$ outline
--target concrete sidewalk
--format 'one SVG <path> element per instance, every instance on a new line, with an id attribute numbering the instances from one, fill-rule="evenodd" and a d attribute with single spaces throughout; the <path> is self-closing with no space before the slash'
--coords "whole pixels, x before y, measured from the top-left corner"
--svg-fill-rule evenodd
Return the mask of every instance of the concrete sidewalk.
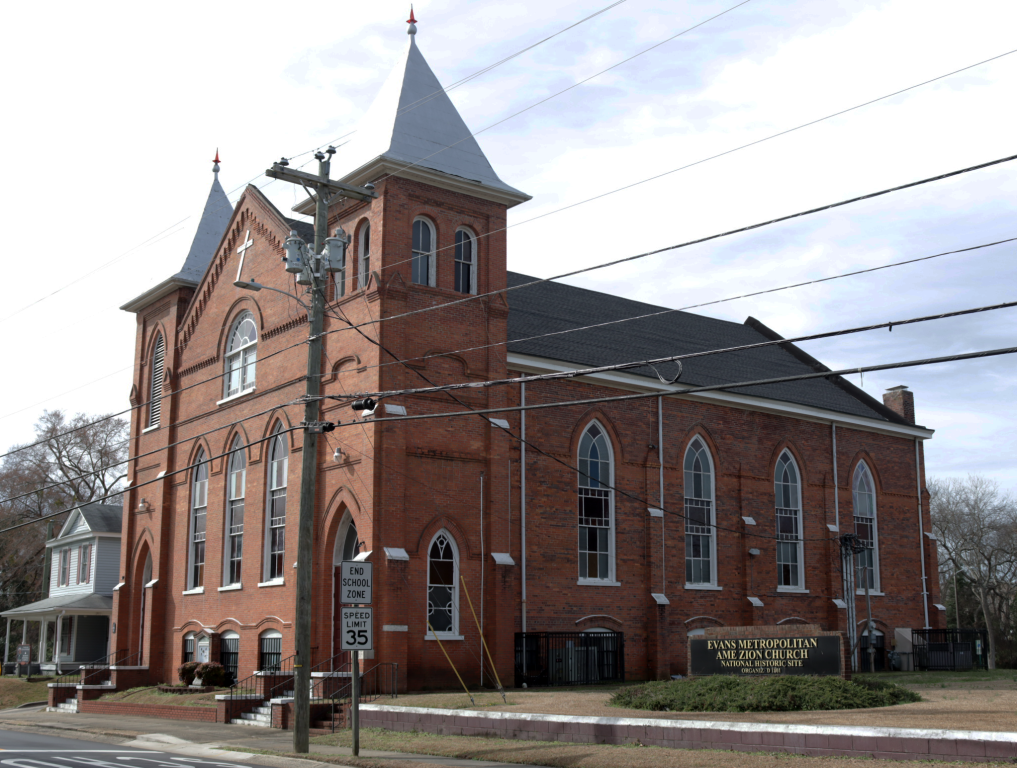
<path id="1" fill-rule="evenodd" d="M 0 710 L 0 729 L 26 729 L 36 732 L 58 732 L 62 735 L 142 748 L 155 748 L 195 757 L 212 758 L 275 767 L 310 768 L 327 765 L 332 768 L 336 763 L 319 763 L 302 759 L 260 755 L 230 750 L 231 746 L 287 753 L 292 752 L 292 732 L 277 729 L 159 719 L 147 717 L 118 717 L 114 720 L 107 716 L 79 713 L 46 712 L 44 708 Z M 456 766 L 476 768 L 537 768 L 518 764 L 367 750 L 362 749 L 360 757 L 366 759 L 381 759 L 446 766 Z M 333 757 L 351 756 L 351 749 L 344 747 L 311 744 L 311 754 Z"/>

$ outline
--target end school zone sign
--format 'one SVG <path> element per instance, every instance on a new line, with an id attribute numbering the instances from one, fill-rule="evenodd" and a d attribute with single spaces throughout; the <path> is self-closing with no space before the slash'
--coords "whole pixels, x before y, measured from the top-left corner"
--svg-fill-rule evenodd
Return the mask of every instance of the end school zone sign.
<path id="1" fill-rule="evenodd" d="M 373 601 L 373 563 L 357 561 L 342 561 L 340 572 L 340 603 L 346 605 L 371 605 Z"/>

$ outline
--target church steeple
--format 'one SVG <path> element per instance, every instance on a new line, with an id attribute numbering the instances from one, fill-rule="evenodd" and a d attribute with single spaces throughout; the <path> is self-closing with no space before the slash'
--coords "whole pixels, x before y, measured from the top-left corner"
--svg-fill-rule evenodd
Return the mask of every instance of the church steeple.
<path id="1" fill-rule="evenodd" d="M 201 279 L 228 225 L 233 209 L 219 181 L 220 160 L 217 148 L 213 166 L 214 179 L 187 256 L 180 270 L 174 277 L 190 280 L 196 283 Z"/>
<path id="2" fill-rule="evenodd" d="M 512 206 L 530 199 L 528 195 L 501 181 L 417 46 L 417 23 L 411 6 L 406 47 L 371 106 L 364 115 L 353 137 L 337 154 L 332 167 L 335 176 L 349 183 L 360 184 L 391 173 L 483 197 Z"/>

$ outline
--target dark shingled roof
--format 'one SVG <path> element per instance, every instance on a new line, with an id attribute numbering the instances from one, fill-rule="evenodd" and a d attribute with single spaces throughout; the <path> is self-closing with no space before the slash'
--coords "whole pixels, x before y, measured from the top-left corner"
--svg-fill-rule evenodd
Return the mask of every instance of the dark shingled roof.
<path id="1" fill-rule="evenodd" d="M 654 317 L 525 341 L 529 337 L 593 324 L 639 316 L 668 309 L 607 294 L 554 282 L 546 282 L 507 293 L 510 310 L 508 322 L 508 352 L 560 360 L 580 366 L 599 366 L 751 344 L 782 338 L 752 318 L 741 324 L 678 311 Z M 786 376 L 829 369 L 790 343 L 760 349 L 712 355 L 685 361 L 681 384 L 699 386 Z M 898 424 L 908 423 L 880 402 L 841 377 L 834 377 L 727 390 L 734 392 L 813 407 Z M 508 285 L 515 286 L 537 279 L 509 271 Z M 633 374 L 657 378 L 651 367 L 628 370 Z M 673 364 L 659 366 L 661 375 L 670 378 L 676 369 Z"/>
<path id="2" fill-rule="evenodd" d="M 123 507 L 119 505 L 109 505 L 94 503 L 83 507 L 79 510 L 93 533 L 121 533 L 122 525 Z"/>
<path id="3" fill-rule="evenodd" d="M 291 229 L 296 231 L 301 238 L 310 245 L 314 239 L 314 228 L 313 224 L 305 221 L 283 217 L 286 222 L 290 225 Z"/>

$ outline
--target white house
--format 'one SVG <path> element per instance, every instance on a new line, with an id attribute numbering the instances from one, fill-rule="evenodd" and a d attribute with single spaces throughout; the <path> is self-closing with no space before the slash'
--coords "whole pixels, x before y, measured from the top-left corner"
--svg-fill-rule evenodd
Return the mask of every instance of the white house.
<path id="1" fill-rule="evenodd" d="M 39 621 L 41 625 L 39 648 L 33 649 L 32 662 L 40 665 L 43 673 L 68 671 L 83 663 L 99 660 L 108 655 L 113 593 L 117 585 L 121 542 L 122 506 L 90 504 L 72 513 L 56 537 L 46 543 L 50 565 L 49 591 L 46 599 L 6 611 L 0 615 L 8 620 L 5 641 L 5 658 L 10 658 L 10 629 L 12 620 L 22 620 L 22 643 L 26 643 L 28 621 Z"/>

